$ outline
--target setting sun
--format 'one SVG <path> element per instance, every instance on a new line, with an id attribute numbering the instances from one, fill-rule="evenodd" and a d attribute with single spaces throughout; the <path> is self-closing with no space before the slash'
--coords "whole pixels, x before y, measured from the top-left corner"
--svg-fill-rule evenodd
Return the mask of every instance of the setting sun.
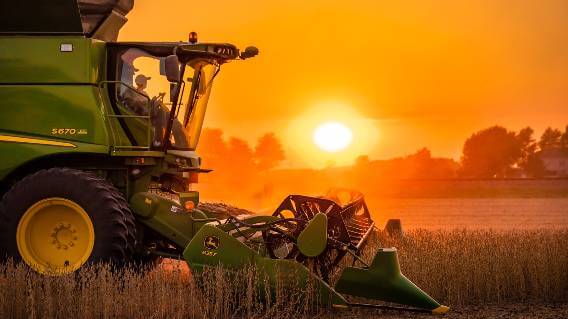
<path id="1" fill-rule="evenodd" d="M 295 147 L 287 152 L 288 157 L 294 161 L 313 167 L 320 167 L 332 165 L 348 165 L 353 163 L 357 157 L 368 154 L 377 145 L 378 133 L 377 122 L 367 118 L 364 114 L 358 113 L 358 107 L 349 102 L 338 99 L 329 98 L 318 101 L 308 102 L 305 111 L 297 114 L 296 118 L 289 122 L 287 134 L 284 138 Z"/>
<path id="2" fill-rule="evenodd" d="M 315 130 L 313 136 L 313 140 L 316 145 L 321 149 L 328 152 L 337 152 L 346 149 L 351 143 L 353 136 L 351 129 L 346 126 L 345 124 L 337 122 L 329 122 L 319 125 Z"/>

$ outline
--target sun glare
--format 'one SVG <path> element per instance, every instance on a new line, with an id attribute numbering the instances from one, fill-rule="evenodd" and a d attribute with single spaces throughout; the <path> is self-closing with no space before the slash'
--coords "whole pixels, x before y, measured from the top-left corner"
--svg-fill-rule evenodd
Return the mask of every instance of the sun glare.
<path id="1" fill-rule="evenodd" d="M 355 162 L 356 158 L 362 155 L 372 155 L 371 151 L 375 148 L 378 138 L 378 134 L 376 122 L 357 112 L 357 108 L 350 103 L 331 99 L 314 102 L 306 102 L 306 105 L 312 105 L 290 122 L 287 132 L 287 142 L 292 146 L 288 153 L 290 157 L 311 167 L 321 167 L 351 165 Z"/>
<path id="2" fill-rule="evenodd" d="M 313 140 L 316 145 L 321 149 L 328 152 L 337 152 L 345 149 L 351 144 L 353 136 L 351 129 L 344 124 L 339 122 L 328 122 L 320 125 L 316 128 L 313 134 Z"/>

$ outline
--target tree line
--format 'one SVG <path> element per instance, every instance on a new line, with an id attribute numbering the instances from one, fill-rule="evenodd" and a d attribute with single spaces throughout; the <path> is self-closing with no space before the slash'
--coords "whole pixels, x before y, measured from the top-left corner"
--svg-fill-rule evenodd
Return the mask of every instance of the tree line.
<path id="1" fill-rule="evenodd" d="M 524 128 L 517 132 L 508 130 L 500 126 L 494 126 L 475 133 L 468 138 L 464 143 L 460 169 L 457 174 L 461 177 L 474 178 L 501 178 L 521 175 L 528 177 L 541 177 L 547 174 L 542 158 L 543 152 L 552 151 L 568 154 L 568 125 L 564 131 L 550 127 L 545 130 L 538 140 L 534 137 L 534 130 L 529 127 Z"/>
<path id="2" fill-rule="evenodd" d="M 517 131 L 509 130 L 501 126 L 493 126 L 474 133 L 466 140 L 463 146 L 461 160 L 457 162 L 448 158 L 434 158 L 426 147 L 413 154 L 388 160 L 371 160 L 365 155 L 359 156 L 353 166 L 345 167 L 355 173 L 363 171 L 363 176 L 376 175 L 381 178 L 403 178 L 407 179 L 418 178 L 422 179 L 435 178 L 494 178 L 517 177 L 542 177 L 548 174 L 542 159 L 543 152 L 552 151 L 568 156 L 568 125 L 563 131 L 548 127 L 539 138 L 535 137 L 534 131 L 530 126 Z M 226 138 L 221 129 L 204 129 L 200 141 L 199 152 L 203 159 L 204 167 L 213 169 L 217 172 L 208 176 L 203 176 L 205 180 L 216 181 L 224 185 L 231 185 L 239 189 L 253 182 L 266 172 L 278 168 L 286 158 L 281 142 L 274 133 L 268 133 L 262 136 L 252 145 L 242 139 L 234 137 Z"/>
<path id="3" fill-rule="evenodd" d="M 272 169 L 278 166 L 285 158 L 285 154 L 281 143 L 274 133 L 267 133 L 258 138 L 255 144 L 251 146 L 246 140 L 240 138 L 234 137 L 225 138 L 222 129 L 206 128 L 202 132 L 198 150 L 204 164 L 204 168 L 211 168 L 218 172 L 214 175 L 224 179 L 228 183 L 239 185 L 244 181 L 252 179 L 257 173 Z"/>

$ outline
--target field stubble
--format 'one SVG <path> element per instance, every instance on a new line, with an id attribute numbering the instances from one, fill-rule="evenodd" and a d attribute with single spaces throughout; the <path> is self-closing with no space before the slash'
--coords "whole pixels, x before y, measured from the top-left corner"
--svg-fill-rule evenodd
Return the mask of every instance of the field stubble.
<path id="1" fill-rule="evenodd" d="M 266 278 L 252 268 L 232 272 L 219 268 L 212 268 L 197 277 L 190 275 L 185 267 L 159 267 L 151 271 L 139 272 L 128 268 L 117 270 L 107 265 L 97 265 L 85 268 L 72 275 L 56 277 L 40 276 L 21 264 L 8 263 L 0 266 L 0 317 L 25 318 L 78 318 L 220 318 L 243 317 L 266 318 L 326 317 L 330 316 L 359 317 L 385 313 L 357 310 L 338 313 L 326 309 L 318 310 L 314 286 L 300 287 L 289 277 L 283 276 L 274 296 L 265 291 L 258 292 L 254 287 Z M 465 230 L 443 231 L 415 230 L 406 233 L 403 240 L 388 237 L 379 232 L 374 235 L 364 253 L 364 258 L 370 260 L 379 246 L 398 248 L 401 267 L 404 274 L 437 300 L 458 310 L 455 314 L 488 304 L 497 305 L 521 304 L 560 305 L 565 314 L 568 298 L 568 230 L 519 230 L 515 231 Z"/>

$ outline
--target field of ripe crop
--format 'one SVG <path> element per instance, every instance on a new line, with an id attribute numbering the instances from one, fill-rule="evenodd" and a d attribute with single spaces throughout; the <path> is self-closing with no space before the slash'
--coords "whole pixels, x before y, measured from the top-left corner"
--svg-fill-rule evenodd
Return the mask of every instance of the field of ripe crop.
<path id="1" fill-rule="evenodd" d="M 290 284 L 279 287 L 275 298 L 268 296 L 267 302 L 260 302 L 263 293 L 253 289 L 256 281 L 262 281 L 264 277 L 253 269 L 244 269 L 234 274 L 222 269 L 211 269 L 198 278 L 192 277 L 182 263 L 175 263 L 150 271 L 142 272 L 129 269 L 113 270 L 109 266 L 99 265 L 84 269 L 75 274 L 59 277 L 41 277 L 20 264 L 10 264 L 0 265 L 0 318 L 139 318 L 233 318 L 237 317 L 258 318 L 337 317 L 353 318 L 374 316 L 388 318 L 417 316 L 391 312 L 364 310 L 344 311 L 314 310 L 314 293 L 311 287 L 290 289 Z M 521 230 L 499 231 L 479 230 L 445 231 L 410 230 L 401 241 L 378 233 L 371 239 L 363 257 L 369 259 L 379 245 L 398 247 L 401 267 L 404 274 L 436 299 L 452 308 L 448 317 L 521 317 L 558 318 L 568 315 L 568 230 Z"/>
<path id="2" fill-rule="evenodd" d="M 505 197 L 497 198 L 390 198 L 365 197 L 366 201 L 373 218 L 378 225 L 382 228 L 387 219 L 398 218 L 402 220 L 404 229 L 444 229 L 448 230 L 465 228 L 470 229 L 493 229 L 497 230 L 520 229 L 568 229 L 568 198 L 564 197 L 546 198 L 509 198 Z"/>

